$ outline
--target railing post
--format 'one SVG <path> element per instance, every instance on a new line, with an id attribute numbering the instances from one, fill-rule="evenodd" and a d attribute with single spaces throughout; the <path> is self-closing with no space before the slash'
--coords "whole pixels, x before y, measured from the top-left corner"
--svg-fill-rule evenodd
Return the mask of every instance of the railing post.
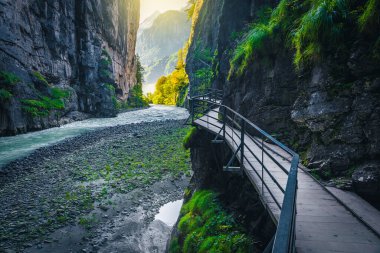
<path id="1" fill-rule="evenodd" d="M 244 119 L 240 119 L 242 120 L 241 131 L 241 150 L 240 148 L 241 156 L 241 167 L 243 167 L 244 161 L 244 144 L 245 128 L 245 123 Z"/>
<path id="2" fill-rule="evenodd" d="M 192 124 L 194 123 L 194 100 L 192 99 L 190 100 L 191 106 L 191 110 Z"/>
<path id="3" fill-rule="evenodd" d="M 261 175 L 262 181 L 262 193 L 264 196 L 264 150 L 263 152 L 264 146 L 264 138 L 262 138 L 262 148 L 261 146 L 262 152 L 262 177 Z"/>
<path id="4" fill-rule="evenodd" d="M 222 107 L 223 113 L 222 111 L 223 123 L 223 140 L 225 140 L 226 126 L 226 117 L 227 119 L 226 112 L 226 108 L 224 107 Z"/>

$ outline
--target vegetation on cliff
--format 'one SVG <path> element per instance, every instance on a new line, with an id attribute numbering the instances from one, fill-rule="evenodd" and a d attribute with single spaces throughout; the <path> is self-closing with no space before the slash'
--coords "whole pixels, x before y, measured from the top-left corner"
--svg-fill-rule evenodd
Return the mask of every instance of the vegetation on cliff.
<path id="1" fill-rule="evenodd" d="M 187 52 L 186 48 L 179 50 L 178 55 L 178 59 L 176 67 L 174 71 L 170 75 L 161 77 L 156 84 L 156 91 L 152 94 L 148 94 L 148 98 L 151 103 L 157 104 L 176 105 L 180 106 L 184 103 L 187 93 L 189 82 L 188 76 L 185 69 L 185 63 L 184 63 L 186 56 Z"/>
<path id="2" fill-rule="evenodd" d="M 370 36 L 375 57 L 379 55 L 379 44 L 380 34 L 377 28 L 379 24 L 379 1 L 375 0 L 351 2 L 346 0 L 323 0 L 295 1 L 283 0 L 273 9 L 265 7 L 256 12 L 256 20 L 248 29 L 234 51 L 231 61 L 231 68 L 230 75 L 235 73 L 241 75 L 247 67 L 259 53 L 268 53 L 265 49 L 273 43 L 284 43 L 289 49 L 294 51 L 294 63 L 297 68 L 310 64 L 318 62 L 324 57 L 345 50 L 346 45 L 352 43 L 354 34 L 370 31 Z"/>
<path id="3" fill-rule="evenodd" d="M 182 207 L 177 228 L 179 235 L 171 239 L 169 252 L 173 253 L 182 252 L 186 253 L 197 252 L 249 252 L 252 243 L 245 231 L 235 220 L 232 216 L 227 213 L 219 202 L 217 194 L 209 190 L 203 190 L 195 192 L 189 201 Z"/>
<path id="4" fill-rule="evenodd" d="M 14 85 L 15 85 L 22 80 L 21 79 L 13 73 L 5 71 L 0 71 L 0 102 L 4 102 L 10 99 L 13 95 L 12 90 Z"/>
<path id="5" fill-rule="evenodd" d="M 22 105 L 21 107 L 24 112 L 33 117 L 43 117 L 48 116 L 51 111 L 56 110 L 63 110 L 65 107 L 65 100 L 70 96 L 70 92 L 67 90 L 59 87 L 55 87 L 51 86 L 44 75 L 37 71 L 35 71 L 30 74 L 34 78 L 33 83 L 29 83 L 29 87 L 35 92 L 35 96 L 32 98 L 18 98 Z M 7 101 L 13 97 L 13 90 L 14 86 L 23 81 L 22 79 L 13 73 L 5 71 L 0 71 L 0 102 L 3 103 Z"/>
<path id="6" fill-rule="evenodd" d="M 137 61 L 136 82 L 137 82 L 130 90 L 129 96 L 126 102 L 121 101 L 117 102 L 117 108 L 119 109 L 140 108 L 149 106 L 149 103 L 147 98 L 143 95 L 142 86 L 144 73 L 144 69 L 141 63 L 139 56 L 137 56 Z"/>

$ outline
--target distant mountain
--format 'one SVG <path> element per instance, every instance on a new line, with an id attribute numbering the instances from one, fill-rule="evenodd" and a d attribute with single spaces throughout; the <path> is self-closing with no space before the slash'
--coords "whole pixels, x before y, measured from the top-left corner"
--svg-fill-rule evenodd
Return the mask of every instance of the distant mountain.
<path id="1" fill-rule="evenodd" d="M 176 60 L 176 52 L 183 47 L 189 36 L 190 32 L 191 21 L 188 20 L 187 13 L 183 11 L 168 11 L 162 14 L 156 13 L 154 14 L 147 19 L 140 25 L 140 29 L 138 33 L 137 46 L 137 53 L 140 57 L 142 63 L 147 71 L 145 79 L 148 84 L 156 81 L 158 77 L 170 73 L 174 68 Z"/>
<path id="2" fill-rule="evenodd" d="M 140 25 L 139 29 L 139 33 L 140 33 L 144 30 L 150 28 L 153 24 L 153 23 L 161 13 L 158 11 L 155 12 L 143 21 Z"/>
<path id="3" fill-rule="evenodd" d="M 150 65 L 145 67 L 145 83 L 155 83 L 161 76 L 170 74 L 174 69 L 176 65 L 178 59 L 177 52 L 169 56 L 164 57 L 159 60 L 155 61 L 154 63 Z"/>

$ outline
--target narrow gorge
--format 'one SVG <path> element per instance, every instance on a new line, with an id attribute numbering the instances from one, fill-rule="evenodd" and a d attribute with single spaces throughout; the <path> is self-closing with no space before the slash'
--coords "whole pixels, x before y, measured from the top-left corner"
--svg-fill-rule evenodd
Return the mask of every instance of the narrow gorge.
<path id="1" fill-rule="evenodd" d="M 277 1 L 239 0 L 0 0 L 0 204 L 0 253 L 67 253 L 71 252 L 184 253 L 249 253 L 358 252 L 379 253 L 380 247 L 380 0 L 283 0 Z"/>

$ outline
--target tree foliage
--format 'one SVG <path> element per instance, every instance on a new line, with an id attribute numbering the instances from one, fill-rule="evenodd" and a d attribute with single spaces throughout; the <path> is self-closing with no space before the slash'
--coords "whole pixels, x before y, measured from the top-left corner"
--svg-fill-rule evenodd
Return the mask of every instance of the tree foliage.
<path id="1" fill-rule="evenodd" d="M 185 62 L 184 64 L 186 54 L 182 48 L 178 53 L 178 59 L 177 64 L 175 70 L 171 74 L 167 76 L 163 76 L 157 81 L 156 86 L 156 91 L 152 94 L 148 94 L 148 100 L 155 104 L 178 105 L 182 105 L 186 96 L 187 91 L 189 83 L 188 76 L 185 69 Z"/>

